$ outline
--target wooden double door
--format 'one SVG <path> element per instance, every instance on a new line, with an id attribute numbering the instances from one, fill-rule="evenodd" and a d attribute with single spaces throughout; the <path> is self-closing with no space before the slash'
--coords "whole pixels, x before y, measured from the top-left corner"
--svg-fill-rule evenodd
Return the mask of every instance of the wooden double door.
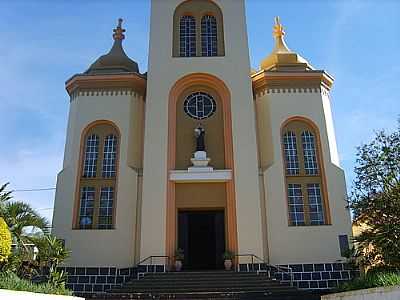
<path id="1" fill-rule="evenodd" d="M 178 247 L 184 250 L 185 257 L 183 266 L 185 270 L 210 270 L 223 268 L 223 253 L 225 250 L 225 233 L 224 210 L 219 210 L 217 211 L 180 211 L 178 214 Z"/>

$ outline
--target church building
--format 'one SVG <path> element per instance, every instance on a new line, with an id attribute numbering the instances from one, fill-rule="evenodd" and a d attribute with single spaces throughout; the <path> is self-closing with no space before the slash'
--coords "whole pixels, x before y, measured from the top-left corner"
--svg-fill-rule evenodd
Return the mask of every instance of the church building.
<path id="1" fill-rule="evenodd" d="M 183 270 L 224 269 L 223 252 L 234 252 L 233 266 L 238 269 L 257 263 L 290 267 L 307 288 L 312 288 L 312 281 L 341 280 L 348 278 L 343 256 L 351 237 L 350 213 L 347 207 L 345 179 L 339 160 L 332 117 L 330 92 L 334 79 L 326 71 L 316 68 L 286 45 L 284 28 L 277 17 L 273 26 L 274 50 L 265 49 L 265 57 L 257 70 L 252 70 L 250 64 L 244 0 L 151 0 L 151 8 L 148 70 L 139 70 L 138 65 L 123 49 L 123 40 L 134 36 L 134 27 L 126 33 L 121 18 L 113 34 L 113 44 L 110 51 L 96 60 L 85 72 L 74 75 L 65 83 L 70 99 L 70 106 L 63 168 L 58 175 L 53 224 L 53 233 L 64 241 L 71 254 L 65 266 L 76 275 L 126 275 L 139 265 L 153 265 L 173 271 L 176 251 L 184 252 Z M 312 274 L 308 280 L 301 277 L 305 273 Z"/>

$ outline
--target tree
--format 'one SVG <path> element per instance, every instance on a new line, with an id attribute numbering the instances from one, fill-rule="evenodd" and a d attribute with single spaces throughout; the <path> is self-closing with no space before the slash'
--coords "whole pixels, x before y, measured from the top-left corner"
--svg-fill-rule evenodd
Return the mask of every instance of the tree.
<path id="1" fill-rule="evenodd" d="M 1 239 L 0 248 L 0 263 L 2 260 L 2 249 L 3 239 L 1 221 L 4 223 L 4 226 L 8 231 L 11 248 L 11 235 L 13 240 L 17 244 L 17 248 L 10 257 L 9 260 L 1 265 L 1 270 L 6 270 L 14 272 L 21 278 L 32 279 L 38 274 L 44 273 L 42 272 L 37 272 L 37 268 L 49 268 L 48 283 L 52 284 L 50 285 L 64 287 L 66 279 L 66 273 L 63 271 L 58 271 L 57 268 L 69 255 L 69 251 L 65 249 L 63 243 L 55 237 L 49 234 L 49 223 L 46 218 L 40 216 L 29 204 L 19 201 L 12 201 L 12 192 L 6 192 L 7 183 L 0 187 L 0 188 L 0 235 Z M 29 227 L 35 234 L 26 234 Z M 38 252 L 34 253 L 35 248 Z M 37 254 L 37 257 L 33 257 Z"/>
<path id="2" fill-rule="evenodd" d="M 53 236 L 49 235 L 44 235 L 44 236 L 33 238 L 33 242 L 38 248 L 38 254 L 37 261 L 40 267 L 49 269 L 49 273 L 48 282 L 53 284 L 57 286 L 64 286 L 66 279 L 66 273 L 63 271 L 58 271 L 57 268 L 64 260 L 68 258 L 70 251 L 66 250 L 62 241 Z"/>
<path id="3" fill-rule="evenodd" d="M 11 193 L 13 192 L 9 191 L 7 193 L 6 188 L 9 183 L 6 183 L 0 187 L 0 206 L 3 202 L 4 203 L 12 198 Z"/>
<path id="4" fill-rule="evenodd" d="M 50 228 L 48 220 L 38 214 L 29 204 L 19 201 L 12 201 L 12 191 L 5 192 L 8 183 L 7 183 L 0 187 L 0 217 L 2 217 L 8 226 L 13 238 L 13 242 L 17 244 L 18 247 L 26 248 L 26 244 L 30 242 L 30 236 L 25 232 L 29 228 L 35 231 L 40 231 L 44 233 L 48 233 Z"/>
<path id="5" fill-rule="evenodd" d="M 20 201 L 8 202 L 4 205 L 2 216 L 9 227 L 15 242 L 19 246 L 25 247 L 25 243 L 30 243 L 30 236 L 26 232 L 27 228 L 31 228 L 34 230 L 32 231 L 39 230 L 47 234 L 49 230 L 49 224 L 47 220 L 43 217 L 38 214 L 29 204 Z"/>
<path id="6" fill-rule="evenodd" d="M 11 238 L 11 234 L 5 221 L 0 216 L 0 263 L 1 263 L 7 260 L 11 253 L 11 244 L 12 242 Z"/>
<path id="7" fill-rule="evenodd" d="M 356 176 L 351 201 L 351 207 L 357 222 L 363 225 L 363 229 L 360 235 L 355 238 L 357 253 L 362 259 L 362 263 L 369 266 L 400 270 L 400 121 L 399 119 L 398 129 L 391 133 L 387 133 L 383 131 L 378 132 L 373 141 L 358 148 L 355 172 Z"/>

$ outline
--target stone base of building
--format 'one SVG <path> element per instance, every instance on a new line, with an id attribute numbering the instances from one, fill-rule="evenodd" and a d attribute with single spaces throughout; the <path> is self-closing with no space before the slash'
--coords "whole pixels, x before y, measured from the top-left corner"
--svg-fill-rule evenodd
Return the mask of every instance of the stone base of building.
<path id="1" fill-rule="evenodd" d="M 311 263 L 307 264 L 299 264 L 277 265 L 285 270 L 290 268 L 292 271 L 292 278 L 294 285 L 301 289 L 330 289 L 338 287 L 342 283 L 350 280 L 360 275 L 360 271 L 352 269 L 350 265 L 346 263 Z M 282 282 L 290 282 L 290 272 L 274 268 L 265 264 L 240 264 L 237 269 L 242 272 L 252 272 L 267 271 L 271 270 L 271 276 Z"/>
<path id="2" fill-rule="evenodd" d="M 104 267 L 65 267 L 60 269 L 68 273 L 68 277 L 66 287 L 72 290 L 77 294 L 90 293 L 102 293 L 119 286 L 137 277 L 137 268 L 126 268 Z"/>
<path id="3" fill-rule="evenodd" d="M 294 285 L 301 289 L 314 290 L 329 289 L 336 288 L 340 283 L 351 280 L 353 278 L 359 276 L 359 271 L 351 269 L 349 265 L 345 263 L 313 263 L 308 264 L 299 264 L 279 265 L 282 269 L 264 264 L 239 264 L 236 271 L 243 272 L 270 272 L 270 275 L 280 281 L 286 283 L 290 282 L 290 273 L 283 270 L 287 268 L 291 268 L 293 281 Z M 161 265 L 144 265 L 142 266 L 126 268 L 106 267 L 65 267 L 60 269 L 68 273 L 68 277 L 66 287 L 72 290 L 78 295 L 104 293 L 109 290 L 120 286 L 125 283 L 137 278 L 144 273 L 165 272 L 165 266 Z"/>

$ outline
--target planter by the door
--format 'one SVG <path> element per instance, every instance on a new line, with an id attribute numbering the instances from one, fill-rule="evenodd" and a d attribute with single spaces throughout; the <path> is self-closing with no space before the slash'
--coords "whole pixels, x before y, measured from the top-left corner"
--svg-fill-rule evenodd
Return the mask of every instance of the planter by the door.
<path id="1" fill-rule="evenodd" d="M 232 260 L 230 259 L 226 259 L 224 262 L 225 269 L 226 271 L 230 271 L 232 268 Z"/>
<path id="2" fill-rule="evenodd" d="M 233 263 L 232 262 L 232 258 L 233 260 L 235 256 L 234 252 L 230 251 L 231 250 L 227 250 L 223 253 L 224 265 L 226 271 L 230 271 L 232 268 Z"/>
<path id="3" fill-rule="evenodd" d="M 175 270 L 179 272 L 182 268 L 182 262 L 184 259 L 184 250 L 180 248 L 178 248 L 175 252 Z"/>
<path id="4" fill-rule="evenodd" d="M 181 272 L 182 266 L 182 261 L 178 260 L 176 260 L 175 263 L 175 270 L 179 272 L 180 270 Z"/>

